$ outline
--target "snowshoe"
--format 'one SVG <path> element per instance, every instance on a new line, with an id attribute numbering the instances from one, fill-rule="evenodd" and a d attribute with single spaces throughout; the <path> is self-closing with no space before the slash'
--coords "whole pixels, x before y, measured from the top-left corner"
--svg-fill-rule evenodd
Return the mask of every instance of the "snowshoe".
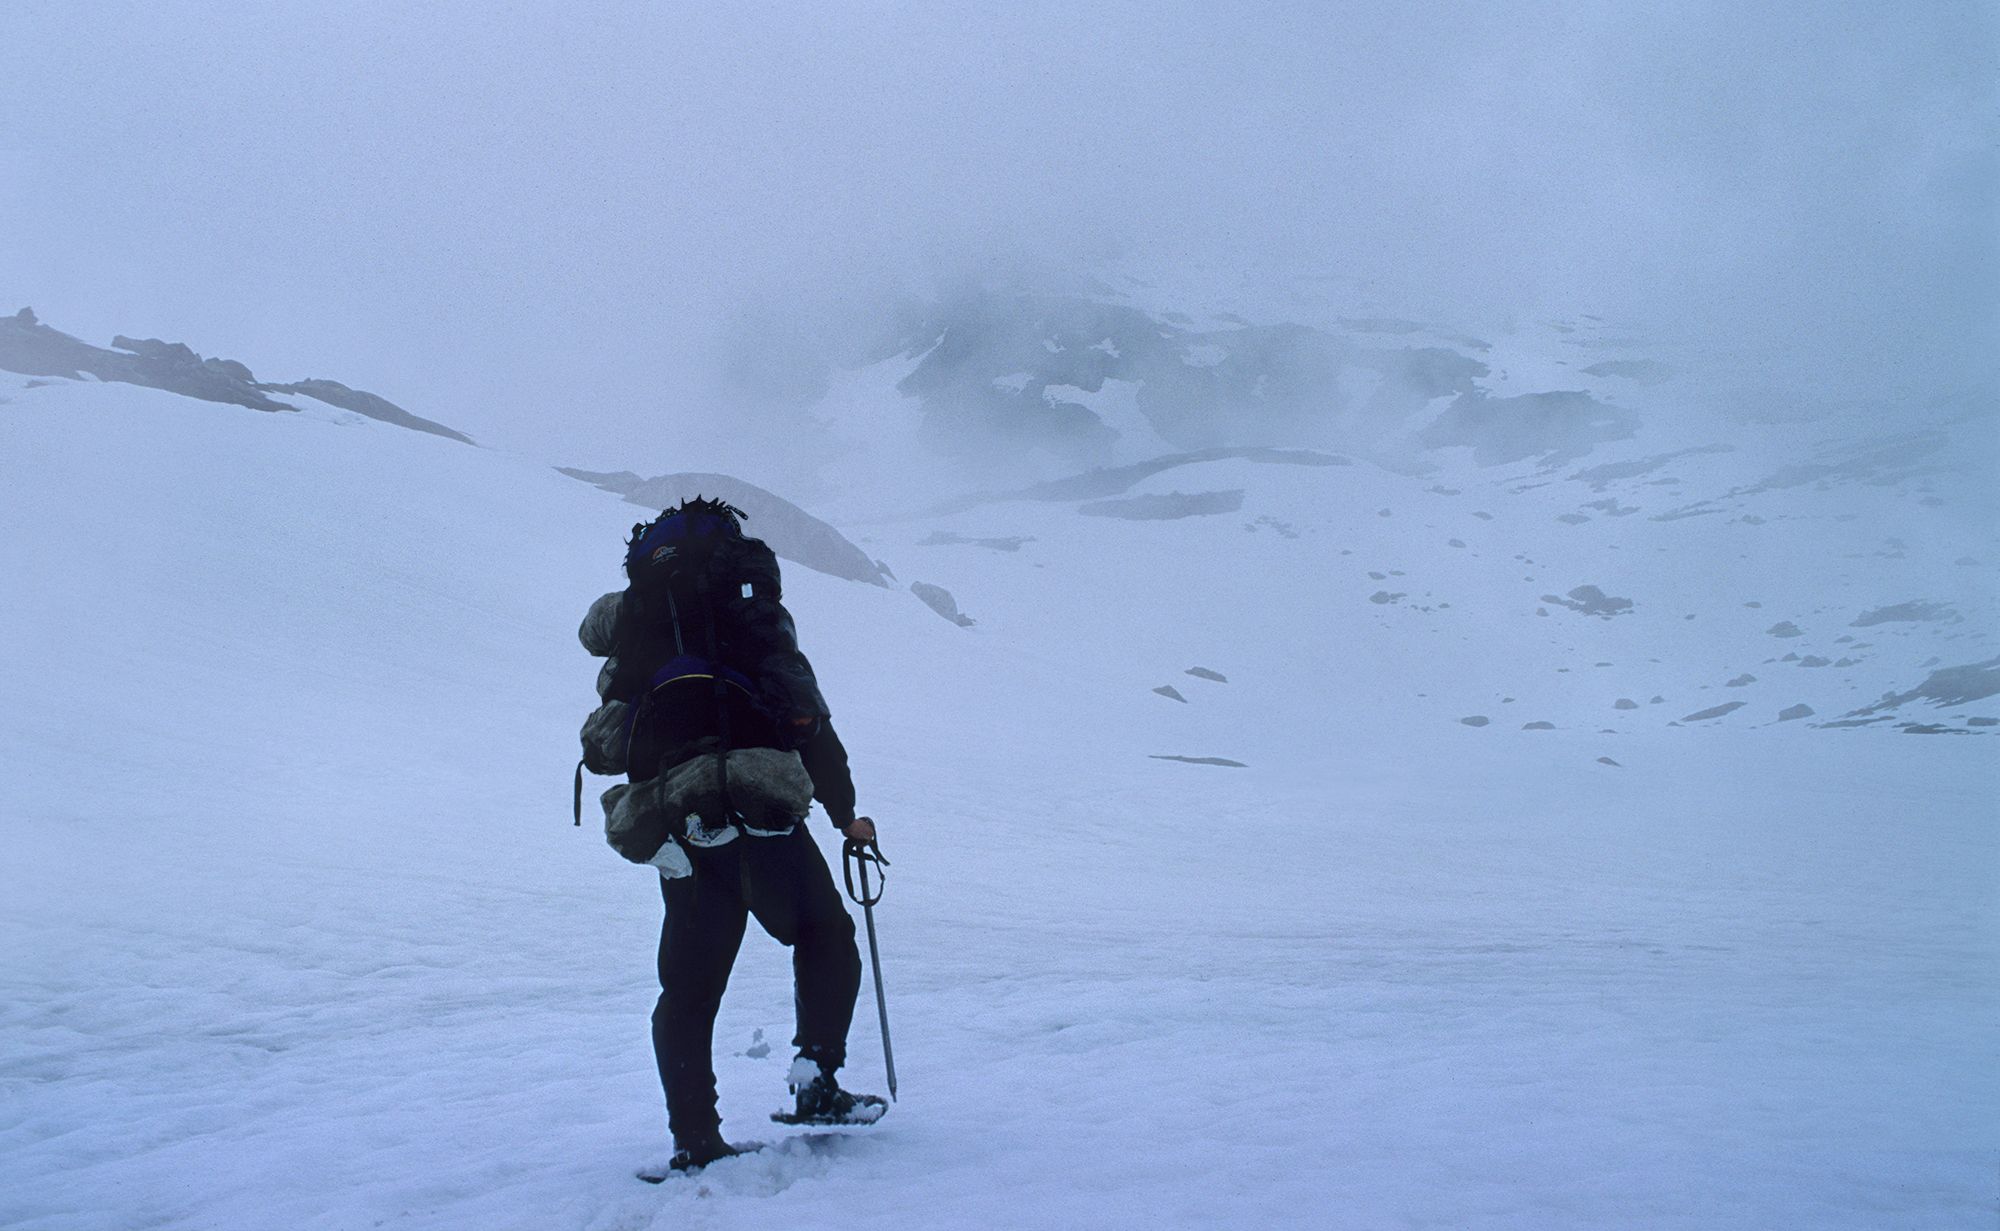
<path id="1" fill-rule="evenodd" d="M 878 1096 L 857 1094 L 841 1089 L 831 1074 L 803 1057 L 793 1065 L 789 1086 L 796 1097 L 794 1111 L 773 1113 L 772 1120 L 781 1124 L 823 1126 L 862 1125 L 875 1123 L 887 1112 L 887 1102 Z"/>
<path id="2" fill-rule="evenodd" d="M 760 1142 L 733 1144 L 722 1138 L 719 1131 L 712 1130 L 708 1133 L 679 1147 L 668 1163 L 666 1171 L 645 1170 L 638 1173 L 638 1178 L 650 1183 L 659 1184 L 672 1175 L 697 1172 L 708 1165 L 721 1159 L 758 1151 L 764 1144 Z"/>

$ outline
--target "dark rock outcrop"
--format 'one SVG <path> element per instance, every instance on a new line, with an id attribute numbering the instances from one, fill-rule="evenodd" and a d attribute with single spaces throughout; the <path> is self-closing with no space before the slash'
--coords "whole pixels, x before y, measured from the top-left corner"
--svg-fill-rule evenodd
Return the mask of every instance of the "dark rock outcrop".
<path id="1" fill-rule="evenodd" d="M 912 593 L 940 616 L 961 627 L 971 627 L 977 622 L 960 611 L 953 595 L 943 587 L 915 580 L 910 587 Z"/>
<path id="2" fill-rule="evenodd" d="M 1471 392 L 1489 369 L 1483 362 L 1447 345 L 1382 345 L 1292 321 L 1260 325 L 1225 315 L 1226 328 L 1197 329 L 1176 312 L 1154 313 L 1096 293 L 1040 294 L 972 286 L 933 300 L 909 300 L 894 314 L 893 342 L 820 355 L 822 366 L 861 366 L 900 352 L 917 363 L 897 388 L 922 405 L 922 439 L 942 453 L 987 460 L 996 448 L 1005 456 L 1042 455 L 1088 464 L 1106 459 L 1118 435 L 1079 395 L 1100 393 L 1110 380 L 1131 384 L 1136 407 L 1155 433 L 1182 449 L 1221 446 L 1243 438 L 1319 440 L 1342 431 L 1337 419 L 1391 425 L 1436 397 Z M 1478 348 L 1471 339 L 1439 339 Z"/>
<path id="3" fill-rule="evenodd" d="M 1592 585 L 1583 585 L 1572 589 L 1565 598 L 1546 594 L 1540 597 L 1542 602 L 1565 607 L 1583 614 L 1597 616 L 1608 619 L 1633 612 L 1635 604 L 1630 599 L 1606 595 L 1599 587 Z"/>
<path id="4" fill-rule="evenodd" d="M 1123 494 L 1148 477 L 1179 467 L 1223 460 L 1240 460 L 1254 463 L 1319 467 L 1352 465 L 1350 458 L 1312 450 L 1250 446 L 1246 447 L 1222 447 L 1163 455 L 1143 462 L 1114 467 L 1104 467 L 1011 490 L 978 492 L 927 510 L 927 516 L 947 516 L 989 504 L 1018 501 L 1063 502 L 1102 498 Z"/>
<path id="5" fill-rule="evenodd" d="M 558 466 L 558 472 L 621 496 L 627 501 L 657 512 L 691 497 L 704 496 L 720 499 L 738 507 L 749 517 L 745 532 L 766 542 L 778 556 L 829 575 L 888 587 L 883 568 L 832 526 L 777 495 L 745 481 L 717 473 L 687 472 L 643 478 L 632 472 L 596 472 Z"/>
<path id="6" fill-rule="evenodd" d="M 1085 515 L 1133 520 L 1166 520 L 1237 512 L 1241 508 L 1245 493 L 1241 488 L 1235 490 L 1192 493 L 1143 494 L 1130 497 L 1086 503 L 1079 506 L 1077 511 Z"/>
<path id="7" fill-rule="evenodd" d="M 351 388 L 339 382 L 326 379 L 313 378 L 285 385 L 266 384 L 260 387 L 270 392 L 308 396 L 329 404 L 376 420 L 470 444 L 474 443 L 471 438 L 439 423 L 414 415 L 379 395 Z"/>
<path id="8" fill-rule="evenodd" d="M 305 395 L 378 420 L 471 444 L 470 438 L 440 424 L 416 416 L 378 396 L 326 380 L 309 380 L 290 385 L 260 384 L 246 364 L 234 360 L 203 356 L 185 344 L 119 335 L 113 339 L 113 350 L 93 346 L 41 323 L 31 308 L 24 308 L 11 317 L 0 317 L 0 369 L 32 376 L 80 380 L 87 376 L 102 381 L 140 385 L 212 402 L 237 405 L 266 412 L 297 411 L 297 406 L 271 398 L 270 393 Z"/>
<path id="9" fill-rule="evenodd" d="M 1473 390 L 1462 393 L 1421 434 L 1420 443 L 1427 448 L 1471 447 L 1475 464 L 1485 467 L 1533 459 L 1552 467 L 1585 456 L 1600 444 L 1634 437 L 1639 423 L 1633 414 L 1606 404 L 1581 391 L 1556 391 L 1495 398 Z"/>
<path id="10" fill-rule="evenodd" d="M 1938 707 L 1959 706 L 2000 694 L 2000 656 L 1986 661 L 1938 669 L 1930 673 L 1923 682 L 1904 692 L 1886 694 L 1875 704 L 1851 712 L 1847 717 L 1862 717 L 1897 708 L 1912 701 L 1925 700 Z"/>

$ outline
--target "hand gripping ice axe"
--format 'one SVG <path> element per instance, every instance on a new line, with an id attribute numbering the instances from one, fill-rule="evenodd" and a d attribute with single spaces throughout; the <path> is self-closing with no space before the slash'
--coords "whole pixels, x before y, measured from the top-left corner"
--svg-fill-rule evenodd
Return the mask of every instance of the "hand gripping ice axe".
<path id="1" fill-rule="evenodd" d="M 888 1089 L 892 1101 L 896 1099 L 897 1085 L 875 925 L 872 908 L 881 898 L 887 876 L 879 870 L 888 866 L 875 840 L 848 839 L 843 846 L 843 870 L 847 894 L 863 908 L 883 1045 Z M 871 863 L 877 867 L 877 881 L 871 893 L 869 870 Z M 859 889 L 855 886 L 858 872 Z"/>

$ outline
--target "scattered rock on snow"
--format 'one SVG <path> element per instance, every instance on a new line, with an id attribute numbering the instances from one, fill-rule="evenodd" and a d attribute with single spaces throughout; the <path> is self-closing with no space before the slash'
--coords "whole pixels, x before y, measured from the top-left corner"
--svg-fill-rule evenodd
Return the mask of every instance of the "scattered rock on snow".
<path id="1" fill-rule="evenodd" d="M 1778 721 L 1782 722 L 1800 719 L 1812 716 L 1815 712 L 1808 704 L 1800 703 L 1781 710 L 1778 715 Z"/>
<path id="2" fill-rule="evenodd" d="M 1085 515 L 1133 520 L 1165 520 L 1235 512 L 1242 508 L 1244 489 L 1191 493 L 1144 494 L 1123 498 L 1096 501 L 1079 505 L 1077 511 Z"/>
<path id="3" fill-rule="evenodd" d="M 973 545 L 1004 552 L 1018 552 L 1024 544 L 1036 541 L 1032 536 L 970 537 L 953 532 L 939 530 L 919 542 L 919 546 L 940 545 Z"/>
<path id="4" fill-rule="evenodd" d="M 1227 677 L 1220 673 L 1204 667 L 1197 666 L 1188 668 L 1185 673 L 1191 676 L 1221 683 L 1227 683 Z"/>
<path id="5" fill-rule="evenodd" d="M 1742 687 L 1754 683 L 1757 678 L 1753 675 L 1745 673 L 1726 681 L 1725 687 Z"/>
<path id="6" fill-rule="evenodd" d="M 1685 722 L 1705 721 L 1721 717 L 1745 706 L 1746 702 L 1736 701 L 1705 709 L 1683 717 L 1680 721 Z"/>
<path id="7" fill-rule="evenodd" d="M 1850 627 L 1865 627 L 1892 622 L 1959 622 L 1962 618 L 1950 604 L 1921 601 L 1912 601 L 1874 609 L 1864 613 L 1851 622 Z"/>
<path id="8" fill-rule="evenodd" d="M 1906 692 L 1885 694 L 1876 704 L 1850 712 L 1849 717 L 1873 715 L 1919 699 L 1928 700 L 1938 707 L 1965 705 L 2000 693 L 2000 656 L 1987 661 L 1944 668 L 1931 672 L 1923 682 Z"/>
<path id="9" fill-rule="evenodd" d="M 1176 689 L 1170 685 L 1163 685 L 1151 689 L 1154 693 L 1185 704 L 1187 699 Z"/>
<path id="10" fill-rule="evenodd" d="M 1460 718 L 1460 723 L 1471 727 L 1482 727 L 1488 725 L 1491 720 L 1485 715 L 1473 715 Z"/>
<path id="11" fill-rule="evenodd" d="M 1607 619 L 1634 611 L 1633 600 L 1607 595 L 1595 585 L 1583 585 L 1570 590 L 1566 598 L 1553 595 L 1542 595 L 1541 601 L 1548 604 L 1559 605 L 1584 614 L 1599 616 Z"/>
<path id="12" fill-rule="evenodd" d="M 1553 391 L 1498 398 L 1475 391 L 1462 393 L 1421 432 L 1420 443 L 1426 449 L 1471 447 L 1475 464 L 1484 468 L 1538 457 L 1544 465 L 1555 465 L 1584 456 L 1600 443 L 1632 438 L 1637 429 L 1638 417 L 1579 391 Z"/>
<path id="13" fill-rule="evenodd" d="M 1638 703 L 1628 698 L 1619 698 L 1614 703 L 1614 709 L 1621 710 L 1634 710 L 1639 708 Z"/>
<path id="14" fill-rule="evenodd" d="M 1770 635 L 1782 638 L 1789 638 L 1801 636 L 1803 632 L 1797 625 L 1790 621 L 1782 621 L 1765 630 Z"/>
<path id="15" fill-rule="evenodd" d="M 1674 369 L 1655 360 L 1640 358 L 1603 361 L 1580 369 L 1584 374 L 1596 376 L 1615 376 L 1631 380 L 1638 384 L 1650 386 L 1664 382 L 1672 377 Z"/>
<path id="16" fill-rule="evenodd" d="M 962 627 L 971 627 L 975 622 L 972 618 L 960 612 L 954 598 L 949 591 L 942 587 L 920 581 L 912 581 L 910 591 L 940 616 Z"/>

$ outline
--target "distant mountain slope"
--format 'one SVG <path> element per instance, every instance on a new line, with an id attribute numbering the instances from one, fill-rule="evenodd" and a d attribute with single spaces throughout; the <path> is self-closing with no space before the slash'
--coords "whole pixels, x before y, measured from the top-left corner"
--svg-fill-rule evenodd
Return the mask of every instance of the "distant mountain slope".
<path id="1" fill-rule="evenodd" d="M 117 336 L 111 349 L 96 347 L 41 323 L 32 310 L 24 307 L 11 317 L 0 317 L 0 369 L 34 377 L 75 380 L 91 377 L 101 381 L 141 385 L 209 401 L 233 404 L 268 412 L 295 411 L 299 407 L 267 396 L 273 393 L 309 397 L 373 419 L 473 445 L 471 438 L 453 429 L 411 413 L 384 398 L 327 379 L 310 379 L 289 384 L 259 383 L 249 368 L 238 361 L 202 356 L 184 344 Z"/>
<path id="2" fill-rule="evenodd" d="M 905 1103 L 871 1136 L 776 1133 L 794 1017 L 792 963 L 761 935 L 745 943 L 716 1024 L 714 1065 L 727 1132 L 770 1139 L 769 1150 L 654 1189 L 631 1178 L 670 1150 L 648 1040 L 660 883 L 569 822 L 576 735 L 598 668 L 574 636 L 584 605 L 614 584 L 633 506 L 530 460 L 376 425 L 307 397 L 296 414 L 241 414 L 137 384 L 0 376 L 0 802 L 0 1033 L 0 1227 L 70 1231 L 238 1228 L 761 1228 L 805 1210 L 826 1231 L 1013 1226 L 1304 1227 L 1808 1227 L 1838 1231 L 1990 1224 L 1993 1150 L 1993 779 L 2000 719 L 1991 580 L 1992 523 L 1959 518 L 1977 487 L 1854 442 L 1874 468 L 1781 487 L 1791 442 L 1748 438 L 1609 478 L 1446 456 L 1438 476 L 1222 456 L 1138 476 L 1119 498 L 1169 496 L 1174 485 L 1241 492 L 1241 510 L 1169 520 L 1094 517 L 1065 501 L 1024 499 L 869 528 L 965 601 L 970 629 L 897 592 L 788 567 L 787 596 L 896 869 L 877 919 Z M 855 1088 L 881 1089 L 881 1039 L 866 989 L 844 1071 Z M 1802 708 L 1874 720 L 1869 729 L 1808 729 Z M 1725 492 L 1716 516 L 1650 517 Z M 837 861 L 836 831 L 816 812 L 808 832 Z M 1649 459 L 1702 441 L 1648 442 Z"/>
<path id="3" fill-rule="evenodd" d="M 1247 304 L 1239 291 L 1160 287 L 1130 278 L 1109 277 L 1057 291 L 982 285 L 907 296 L 879 306 L 872 330 L 851 321 L 738 330 L 730 373 L 750 404 L 802 412 L 826 425 L 855 410 L 838 389 L 841 374 L 872 370 L 889 375 L 890 397 L 914 411 L 915 435 L 936 457 L 963 467 L 981 482 L 1028 482 L 1080 467 L 1110 467 L 1153 454 L 1251 446 L 1330 449 L 1399 459 L 1405 467 L 1428 467 L 1448 451 L 1469 447 L 1484 466 L 1535 457 L 1556 465 L 1633 436 L 1640 421 L 1627 402 L 1673 379 L 1670 367 L 1632 349 L 1640 343 L 1582 322 L 1520 322 L 1491 342 L 1457 329 L 1399 317 L 1355 315 L 1347 299 L 1294 287 Z"/>

